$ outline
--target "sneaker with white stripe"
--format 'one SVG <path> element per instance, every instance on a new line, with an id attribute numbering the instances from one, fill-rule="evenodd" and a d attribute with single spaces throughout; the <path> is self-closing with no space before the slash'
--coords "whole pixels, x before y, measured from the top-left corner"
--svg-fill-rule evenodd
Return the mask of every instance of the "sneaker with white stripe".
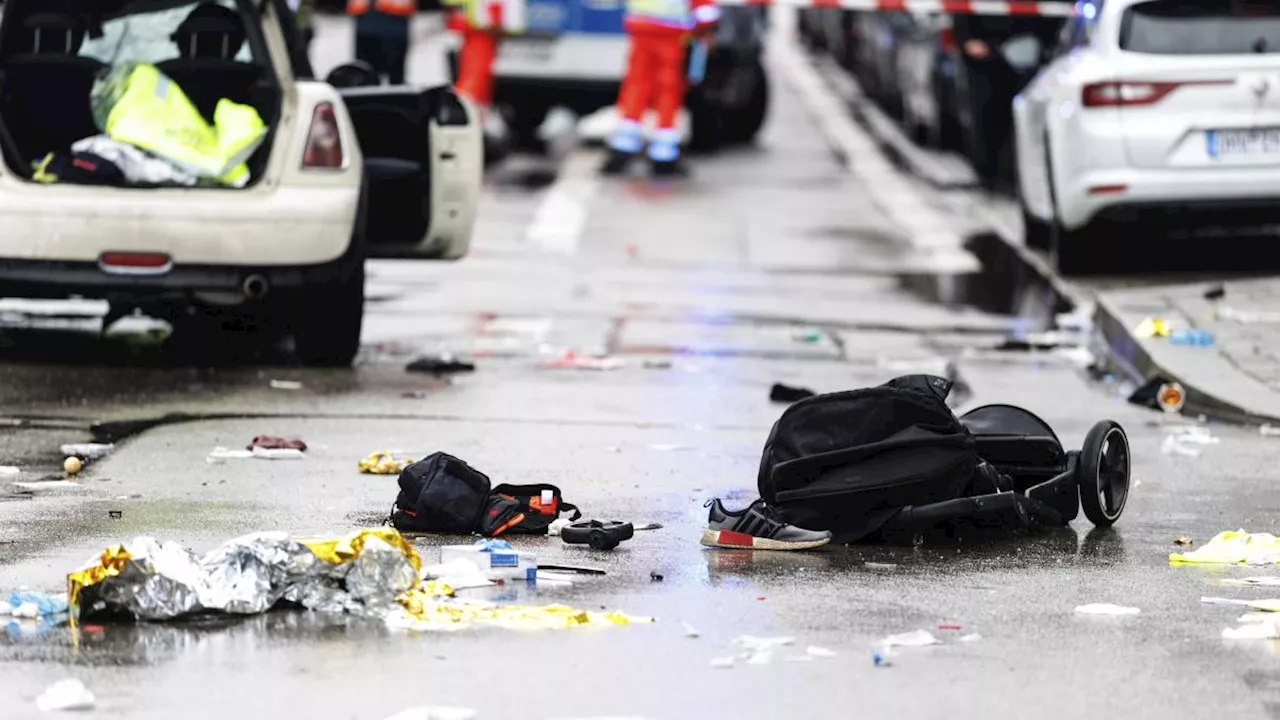
<path id="1" fill-rule="evenodd" d="M 734 512 L 726 510 L 718 498 L 707 502 L 705 506 L 710 508 L 708 527 L 704 532 L 701 541 L 704 546 L 737 549 L 773 550 L 802 550 L 820 547 L 829 543 L 832 537 L 830 532 L 809 530 L 785 523 L 780 519 L 775 510 L 759 499 L 743 510 Z"/>

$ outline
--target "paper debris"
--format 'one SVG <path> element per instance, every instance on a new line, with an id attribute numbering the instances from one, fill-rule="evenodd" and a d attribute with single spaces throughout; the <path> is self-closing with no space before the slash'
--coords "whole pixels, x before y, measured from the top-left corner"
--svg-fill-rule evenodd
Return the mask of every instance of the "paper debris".
<path id="1" fill-rule="evenodd" d="M 38 709 L 44 712 L 68 710 L 86 710 L 94 707 L 95 701 L 93 693 L 79 679 L 69 678 L 55 683 L 46 689 L 37 699 L 36 703 Z"/>
<path id="2" fill-rule="evenodd" d="M 694 447 L 680 444 L 655 444 L 650 446 L 650 449 L 661 452 L 667 452 L 691 450 Z"/>
<path id="3" fill-rule="evenodd" d="M 884 648 L 899 647 L 919 647 L 937 644 L 942 644 L 933 634 L 926 630 L 921 629 L 914 631 L 892 635 L 887 637 L 880 641 L 879 645 Z"/>
<path id="4" fill-rule="evenodd" d="M 39 491 L 57 489 L 71 489 L 84 487 L 81 483 L 67 480 L 55 480 L 51 481 L 21 482 L 13 482 L 14 486 L 25 490 L 34 491 Z"/>
<path id="5" fill-rule="evenodd" d="M 731 669 L 734 665 L 734 657 L 719 657 L 711 660 L 710 663 L 711 667 L 719 669 Z"/>
<path id="6" fill-rule="evenodd" d="M 305 455 L 303 451 L 295 448 L 267 448 L 255 446 L 251 452 L 253 458 L 273 460 L 297 460 L 304 459 Z"/>
<path id="7" fill-rule="evenodd" d="M 836 653 L 828 649 L 816 646 L 810 646 L 805 649 L 808 656 L 819 658 L 828 658 L 835 657 Z"/>
<path id="8" fill-rule="evenodd" d="M 1280 576 L 1255 576 L 1257 577 L 1236 578 L 1232 578 L 1220 580 L 1218 584 L 1222 585 L 1237 586 L 1280 586 Z"/>
<path id="9" fill-rule="evenodd" d="M 697 629 L 696 629 L 688 623 L 683 623 L 684 635 L 688 638 L 696 638 L 700 637 L 700 634 Z"/>
<path id="10" fill-rule="evenodd" d="M 548 536 L 559 536 L 563 528 L 572 523 L 568 518 L 558 518 L 551 523 L 548 528 Z"/>
<path id="11" fill-rule="evenodd" d="M 959 638 L 959 642 L 972 642 L 980 640 L 982 637 L 979 633 L 971 633 L 963 636 Z"/>
<path id="12" fill-rule="evenodd" d="M 1250 600 L 1230 598 L 1202 597 L 1201 602 L 1205 604 L 1216 605 L 1241 606 L 1250 608 L 1254 610 L 1272 613 L 1280 613 L 1280 599 L 1264 599 Z"/>
<path id="13" fill-rule="evenodd" d="M 303 385 L 300 381 L 274 380 L 274 379 L 270 381 L 270 387 L 274 389 L 295 391 L 302 389 Z"/>
<path id="14" fill-rule="evenodd" d="M 114 444 L 90 443 L 84 443 L 80 444 L 65 444 L 60 447 L 61 454 L 65 456 L 75 456 L 90 460 L 100 459 L 110 453 L 114 448 Z"/>
<path id="15" fill-rule="evenodd" d="M 1135 615 L 1140 613 L 1140 609 L 1135 607 L 1124 606 L 1108 603 L 1092 603 L 1075 607 L 1074 611 L 1078 614 L 1095 615 L 1112 615 L 1116 616 L 1129 615 Z"/>
<path id="16" fill-rule="evenodd" d="M 1237 628 L 1227 628 L 1222 631 L 1222 639 L 1275 639 L 1280 638 L 1280 626 L 1272 622 L 1258 622 L 1243 625 Z"/>

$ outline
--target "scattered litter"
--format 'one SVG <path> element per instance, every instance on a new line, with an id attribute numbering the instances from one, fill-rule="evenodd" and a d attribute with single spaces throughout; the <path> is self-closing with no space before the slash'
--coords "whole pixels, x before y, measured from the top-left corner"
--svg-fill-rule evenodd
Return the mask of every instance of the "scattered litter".
<path id="1" fill-rule="evenodd" d="M 1162 453 L 1166 455 L 1175 454 L 1193 457 L 1197 457 L 1202 453 L 1199 449 L 1191 446 L 1198 445 L 1220 444 L 1221 439 L 1213 436 L 1207 428 L 1196 426 L 1184 426 L 1176 429 L 1166 435 L 1161 447 Z"/>
<path id="2" fill-rule="evenodd" d="M 642 365 L 643 368 L 648 369 L 671 369 L 673 366 L 673 362 L 666 360 L 645 360 Z"/>
<path id="3" fill-rule="evenodd" d="M 56 615 L 68 612 L 68 598 L 65 593 L 53 594 L 23 589 L 11 592 L 7 603 L 13 610 L 13 614 L 18 615 L 18 610 L 29 608 L 34 610 L 34 614 L 28 614 L 32 610 L 24 610 L 23 615 L 29 617 Z"/>
<path id="4" fill-rule="evenodd" d="M 950 623 L 939 623 L 937 630 L 958 631 L 962 629 L 962 627 L 960 624 Z"/>
<path id="5" fill-rule="evenodd" d="M 1133 333 L 1138 339 L 1148 339 L 1156 337 L 1160 337 L 1167 338 L 1171 333 L 1172 329 L 1170 323 L 1163 319 L 1152 317 L 1148 317 L 1143 320 L 1134 328 Z"/>
<path id="6" fill-rule="evenodd" d="M 686 622 L 687 623 L 683 623 L 683 628 L 685 637 L 690 638 L 696 638 L 700 637 L 699 631 Z"/>
<path id="7" fill-rule="evenodd" d="M 441 563 L 446 564 L 458 561 L 471 562 L 490 579 L 535 581 L 539 569 L 535 554 L 514 549 L 508 541 L 500 539 L 480 539 L 469 545 L 447 545 L 441 547 Z"/>
<path id="8" fill-rule="evenodd" d="M 1209 332 L 1202 329 L 1193 329 L 1174 332 L 1169 337 L 1169 342 L 1174 345 L 1180 345 L 1198 347 L 1208 347 L 1213 345 L 1214 341 L 1214 336 Z"/>
<path id="9" fill-rule="evenodd" d="M 552 572 L 539 569 L 536 572 L 536 581 L 540 583 L 548 583 L 564 585 L 572 585 L 574 581 L 574 576 L 570 574 Z"/>
<path id="10" fill-rule="evenodd" d="M 109 510 L 108 513 L 110 519 L 122 519 L 122 510 Z"/>
<path id="11" fill-rule="evenodd" d="M 837 654 L 833 651 L 828 649 L 816 646 L 810 646 L 805 649 L 808 656 L 820 658 L 829 658 L 836 657 Z"/>
<path id="12" fill-rule="evenodd" d="M 816 395 L 815 392 L 807 388 L 786 385 L 781 383 L 774 383 L 770 391 L 770 400 L 774 402 L 783 402 L 790 403 L 799 401 Z"/>
<path id="13" fill-rule="evenodd" d="M 711 667 L 718 669 L 730 669 L 734 667 L 734 657 L 719 657 L 711 660 L 710 663 Z"/>
<path id="14" fill-rule="evenodd" d="M 278 448 L 274 449 L 259 447 L 253 447 L 252 454 L 253 458 L 272 460 L 300 460 L 305 458 L 305 453 L 299 449 L 293 448 Z"/>
<path id="15" fill-rule="evenodd" d="M 1280 436 L 1280 428 L 1272 426 L 1268 424 L 1263 424 L 1259 429 L 1260 434 L 1264 436 Z"/>
<path id="16" fill-rule="evenodd" d="M 880 641 L 879 646 L 885 649 L 893 647 L 920 647 L 942 643 L 933 634 L 926 630 L 921 629 L 914 631 L 889 636 Z"/>
<path id="17" fill-rule="evenodd" d="M 1267 587 L 1280 586 L 1280 577 L 1276 576 L 1259 576 L 1254 577 L 1223 579 L 1217 583 L 1221 585 L 1238 586 L 1265 586 Z"/>
<path id="18" fill-rule="evenodd" d="M 653 570 L 650 574 L 650 580 L 653 582 L 660 582 L 664 581 L 664 575 Z"/>
<path id="19" fill-rule="evenodd" d="M 647 523 L 635 524 L 632 528 L 637 531 L 645 531 L 661 529 L 664 525 L 654 522 Z"/>
<path id="20" fill-rule="evenodd" d="M 814 343 L 820 342 L 823 337 L 822 331 L 816 328 L 806 328 L 793 332 L 792 339 L 797 342 Z"/>
<path id="21" fill-rule="evenodd" d="M 898 564 L 892 563 L 866 562 L 863 566 L 867 569 L 876 570 L 890 570 L 898 568 Z"/>
<path id="22" fill-rule="evenodd" d="M 1078 614 L 1095 615 L 1109 615 L 1114 616 L 1135 615 L 1140 613 L 1140 609 L 1135 607 L 1124 606 L 1108 603 L 1093 603 L 1075 607 L 1074 611 Z"/>
<path id="23" fill-rule="evenodd" d="M 260 448 L 271 450 L 278 449 L 295 449 L 301 451 L 305 451 L 308 449 L 306 443 L 299 439 L 292 439 L 273 436 L 256 436 L 245 448 L 250 451 Z"/>
<path id="24" fill-rule="evenodd" d="M 892 665 L 890 661 L 886 659 L 882 653 L 878 651 L 872 652 L 873 665 L 877 667 L 888 667 Z"/>
<path id="25" fill-rule="evenodd" d="M 88 461 L 99 459 L 112 452 L 115 444 L 89 443 L 81 444 L 65 444 L 60 447 L 61 453 L 65 456 L 75 456 Z"/>
<path id="26" fill-rule="evenodd" d="M 616 454 L 622 452 L 622 448 L 617 446 L 606 446 L 604 449 L 605 452 Z"/>
<path id="27" fill-rule="evenodd" d="M 358 468 L 361 473 L 383 475 L 398 475 L 409 465 L 417 461 L 410 459 L 396 459 L 390 451 L 376 451 L 358 462 Z"/>
<path id="28" fill-rule="evenodd" d="M 744 635 L 734 639 L 732 643 L 743 648 L 742 658 L 750 665 L 763 665 L 771 662 L 774 651 L 781 647 L 789 646 L 795 644 L 795 638 L 790 636 L 768 638 Z"/>
<path id="29" fill-rule="evenodd" d="M 406 367 L 407 372 L 423 373 L 435 375 L 440 375 L 475 372 L 476 366 L 471 362 L 460 359 L 451 353 L 441 353 L 433 356 L 423 356 L 409 363 Z"/>
<path id="30" fill-rule="evenodd" d="M 79 473 L 84 467 L 83 462 L 80 458 L 73 456 L 65 458 L 63 466 L 64 472 L 68 475 L 74 475 Z"/>
<path id="31" fill-rule="evenodd" d="M 1253 610 L 1269 613 L 1280 613 L 1280 599 L 1264 599 L 1250 600 L 1233 598 L 1201 597 L 1202 604 L 1233 606 L 1247 607 Z"/>
<path id="32" fill-rule="evenodd" d="M 36 492 L 55 489 L 77 489 L 85 487 L 81 483 L 68 480 L 50 480 L 48 481 L 24 482 L 14 482 L 13 486 L 24 490 Z"/>
<path id="33" fill-rule="evenodd" d="M 435 580 L 456 590 L 462 590 L 480 587 L 489 587 L 495 584 L 478 565 L 464 558 L 456 558 L 451 561 L 423 568 L 420 575 L 423 580 Z"/>
<path id="34" fill-rule="evenodd" d="M 1207 289 L 1204 294 L 1203 297 L 1208 300 L 1219 300 L 1224 298 L 1226 293 L 1224 284 L 1216 284 Z"/>
<path id="35" fill-rule="evenodd" d="M 1280 539 L 1269 533 L 1250 533 L 1244 530 L 1222 532 L 1195 550 L 1183 553 L 1174 553 L 1169 556 L 1170 565 L 1191 564 L 1218 564 L 1271 565 L 1280 563 Z"/>
<path id="36" fill-rule="evenodd" d="M 302 389 L 303 385 L 300 381 L 276 380 L 274 379 L 270 381 L 270 387 L 274 389 L 294 391 Z"/>
<path id="37" fill-rule="evenodd" d="M 582 575 L 603 576 L 607 574 L 605 570 L 578 566 L 556 565 L 540 565 L 538 570 L 547 570 Z"/>
<path id="38" fill-rule="evenodd" d="M 563 527 L 564 528 L 573 522 L 567 518 L 557 518 L 556 520 L 552 521 L 548 527 L 548 536 L 559 536 Z"/>
<path id="39" fill-rule="evenodd" d="M 13 609 L 11 605 L 6 601 L 0 600 L 0 617 L 8 616 L 12 614 Z"/>
<path id="40" fill-rule="evenodd" d="M 21 472 L 20 468 L 13 466 L 0 466 L 0 476 L 12 476 L 19 475 Z"/>
<path id="41" fill-rule="evenodd" d="M 1188 536 L 1183 535 L 1179 535 L 1174 537 L 1173 541 L 1175 545 L 1182 546 L 1189 546 L 1194 544 L 1193 539 Z"/>
<path id="42" fill-rule="evenodd" d="M 1177 436 L 1170 435 L 1166 436 L 1161 446 L 1161 452 L 1165 455 L 1178 455 L 1186 457 L 1199 457 L 1201 454 L 1201 450 L 1184 444 Z"/>
<path id="43" fill-rule="evenodd" d="M 95 697 L 82 681 L 72 678 L 68 678 L 55 683 L 46 689 L 36 700 L 37 708 L 43 712 L 93 709 L 95 702 Z"/>
<path id="44" fill-rule="evenodd" d="M 693 446 L 678 444 L 655 444 L 650 445 L 650 449 L 655 451 L 664 452 L 685 451 L 694 449 Z"/>
<path id="45" fill-rule="evenodd" d="M 386 720 L 473 720 L 478 717 L 478 712 L 472 708 L 436 706 L 416 706 L 407 709 L 385 719 Z"/>
<path id="46" fill-rule="evenodd" d="M 1221 635 L 1223 639 L 1239 640 L 1260 639 L 1280 639 L 1280 626 L 1273 622 L 1256 622 L 1243 625 L 1237 628 L 1224 628 Z"/>
<path id="47" fill-rule="evenodd" d="M 971 633 L 963 636 L 959 638 L 959 642 L 972 642 L 980 640 L 982 637 L 979 633 Z"/>
<path id="48" fill-rule="evenodd" d="M 210 464 L 219 464 L 231 459 L 247 459 L 253 457 L 253 452 L 249 450 L 232 450 L 222 447 L 216 447 L 206 458 L 206 462 Z"/>
<path id="49" fill-rule="evenodd" d="M 547 368 L 593 370 L 618 370 L 626 365 L 625 360 L 609 357 L 582 356 L 570 351 L 557 358 L 543 362 L 542 366 Z"/>

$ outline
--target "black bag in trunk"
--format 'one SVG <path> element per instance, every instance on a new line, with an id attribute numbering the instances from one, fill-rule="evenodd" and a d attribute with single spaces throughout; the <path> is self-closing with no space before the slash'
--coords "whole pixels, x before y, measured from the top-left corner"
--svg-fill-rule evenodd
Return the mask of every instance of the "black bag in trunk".
<path id="1" fill-rule="evenodd" d="M 764 449 L 758 480 L 760 495 L 790 523 L 813 530 L 831 530 L 835 542 L 852 542 L 875 534 L 900 508 L 962 497 L 979 462 L 974 439 L 945 404 L 952 382 L 940 377 L 915 375 L 898 378 L 878 387 L 813 396 L 791 405 L 776 422 Z"/>

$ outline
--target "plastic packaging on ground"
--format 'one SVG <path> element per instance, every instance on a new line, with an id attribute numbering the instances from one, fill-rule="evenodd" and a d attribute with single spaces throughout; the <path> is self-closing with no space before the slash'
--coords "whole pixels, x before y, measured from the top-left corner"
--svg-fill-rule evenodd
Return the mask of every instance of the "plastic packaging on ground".
<path id="1" fill-rule="evenodd" d="M 417 461 L 410 459 L 396 459 L 390 451 L 376 451 L 358 462 L 358 468 L 361 473 L 367 474 L 390 475 L 398 475 L 409 465 Z"/>
<path id="2" fill-rule="evenodd" d="M 78 679 L 70 678 L 55 683 L 46 689 L 36 700 L 37 708 L 43 712 L 74 710 L 85 710 L 93 708 L 95 703 L 95 698 L 92 692 Z"/>
<path id="3" fill-rule="evenodd" d="M 11 614 L 17 617 L 32 617 L 54 615 L 68 612 L 69 608 L 67 594 L 51 594 L 23 589 L 10 593 L 7 603 L 10 612 L 1 614 Z"/>
<path id="4" fill-rule="evenodd" d="M 1250 533 L 1244 530 L 1222 532 L 1197 549 L 1189 552 L 1169 554 L 1170 565 L 1197 564 L 1223 564 L 1268 565 L 1280 563 L 1280 537 L 1267 533 Z"/>
<path id="5" fill-rule="evenodd" d="M 883 648 L 902 647 L 919 647 L 937 644 L 942 644 L 933 634 L 926 630 L 917 630 L 915 631 L 898 634 L 887 637 L 880 641 L 879 646 Z"/>

